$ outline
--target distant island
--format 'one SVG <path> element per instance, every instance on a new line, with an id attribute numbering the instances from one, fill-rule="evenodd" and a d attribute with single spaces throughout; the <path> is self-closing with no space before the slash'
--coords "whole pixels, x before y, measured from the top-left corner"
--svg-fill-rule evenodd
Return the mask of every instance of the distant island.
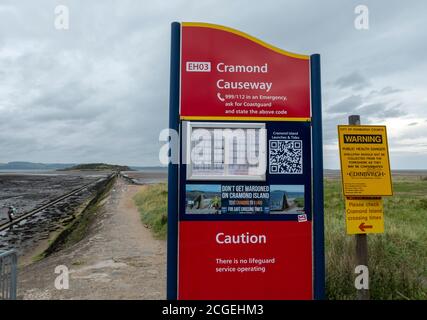
<path id="1" fill-rule="evenodd" d="M 126 166 L 116 165 L 101 163 L 90 163 L 88 164 L 80 164 L 72 166 L 67 168 L 61 169 L 58 170 L 63 171 L 67 171 L 78 170 L 85 171 L 83 170 L 108 171 L 133 171 L 130 167 Z"/>
<path id="2" fill-rule="evenodd" d="M 114 165 L 102 163 L 89 163 L 85 164 L 71 163 L 37 163 L 25 161 L 15 161 L 11 162 L 5 163 L 0 163 L 0 170 L 9 171 L 30 170 L 44 170 L 48 171 L 55 170 L 98 170 L 108 170 L 131 171 L 150 171 L 159 172 L 167 171 L 167 166 L 128 166 Z"/>
<path id="3" fill-rule="evenodd" d="M 68 168 L 76 165 L 75 163 L 71 164 L 55 163 L 37 163 L 21 161 L 15 161 L 11 162 L 5 163 L 0 163 L 0 170 L 55 170 Z"/>

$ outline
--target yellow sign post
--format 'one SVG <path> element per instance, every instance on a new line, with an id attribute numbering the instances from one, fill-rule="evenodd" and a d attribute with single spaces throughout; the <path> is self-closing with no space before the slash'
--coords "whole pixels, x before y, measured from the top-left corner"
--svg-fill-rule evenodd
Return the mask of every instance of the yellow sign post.
<path id="1" fill-rule="evenodd" d="M 384 224 L 383 203 L 381 197 L 346 197 L 345 201 L 347 234 L 359 234 L 380 233 L 384 233 Z"/>
<path id="2" fill-rule="evenodd" d="M 386 126 L 338 125 L 339 145 L 342 175 L 343 192 L 345 196 L 392 196 L 392 186 L 388 150 L 386 130 Z"/>
<path id="3" fill-rule="evenodd" d="M 386 126 L 360 126 L 360 115 L 350 115 L 349 120 L 349 125 L 338 125 L 338 132 L 339 146 L 341 167 L 342 187 L 345 200 L 347 234 L 355 234 L 356 244 L 356 265 L 368 266 L 368 250 L 367 233 L 384 233 L 384 218 L 382 196 L 392 196 L 392 187 L 386 130 Z M 370 299 L 368 286 L 358 290 L 358 299 L 363 300 Z"/>

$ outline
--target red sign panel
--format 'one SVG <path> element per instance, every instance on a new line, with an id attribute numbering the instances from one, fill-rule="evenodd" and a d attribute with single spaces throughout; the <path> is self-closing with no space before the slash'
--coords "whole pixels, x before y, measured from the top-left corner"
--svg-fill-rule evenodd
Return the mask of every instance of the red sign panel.
<path id="1" fill-rule="evenodd" d="M 216 129 L 212 137 L 204 146 L 214 148 L 208 153 L 222 157 L 221 137 L 215 136 L 219 128 L 238 128 L 243 132 L 245 121 L 259 121 L 265 131 L 265 137 L 254 144 L 260 151 L 264 145 L 266 170 L 264 175 L 257 176 L 245 171 L 242 164 L 237 168 L 243 172 L 241 176 L 223 173 L 206 177 L 206 172 L 217 172 L 218 166 L 207 164 L 201 169 L 188 158 L 179 165 L 178 254 L 177 291 L 178 299 L 212 299 L 216 300 L 241 299 L 313 299 L 313 249 L 311 199 L 311 151 L 310 126 L 306 121 L 311 119 L 310 94 L 310 58 L 278 49 L 239 31 L 220 26 L 200 23 L 183 23 L 181 27 L 180 116 L 183 121 L 185 148 L 181 149 L 181 154 L 185 157 L 191 154 L 193 128 Z M 199 122 L 197 127 L 197 120 L 240 120 L 233 127 L 229 121 Z M 247 145 L 244 138 L 236 142 L 241 151 Z M 234 167 L 225 167 L 224 171 L 234 172 Z M 197 169 L 204 174 L 194 174 Z"/>
<path id="2" fill-rule="evenodd" d="M 302 222 L 280 221 L 180 221 L 179 226 L 179 258 L 178 299 L 215 299 L 219 300 L 238 299 L 246 299 L 250 300 L 265 299 L 275 300 L 284 299 L 312 299 L 312 244 L 311 221 Z"/>
<path id="3" fill-rule="evenodd" d="M 181 117 L 189 119 L 196 117 L 234 118 L 310 118 L 309 56 L 293 54 L 271 46 L 259 40 L 241 32 L 221 26 L 199 23 L 182 23 L 181 75 Z"/>

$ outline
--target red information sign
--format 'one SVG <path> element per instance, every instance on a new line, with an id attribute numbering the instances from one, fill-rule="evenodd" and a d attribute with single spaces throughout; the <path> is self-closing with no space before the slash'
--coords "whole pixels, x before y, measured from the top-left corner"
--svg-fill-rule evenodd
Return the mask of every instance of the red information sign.
<path id="1" fill-rule="evenodd" d="M 321 276 L 314 276 L 322 262 L 322 254 L 314 254 L 313 248 L 321 248 L 322 240 L 312 231 L 317 228 L 313 213 L 322 214 L 323 204 L 313 211 L 312 189 L 312 141 L 311 108 L 310 71 L 316 84 L 317 67 L 310 70 L 310 57 L 287 52 L 269 45 L 242 32 L 225 27 L 202 23 L 181 23 L 180 45 L 172 41 L 175 52 L 180 48 L 181 61 L 174 59 L 171 88 L 176 88 L 179 82 L 179 94 L 173 94 L 171 110 L 173 122 L 179 105 L 179 119 L 181 139 L 179 172 L 170 171 L 178 181 L 178 186 L 170 185 L 169 192 L 176 192 L 178 203 L 173 197 L 169 197 L 169 213 L 168 217 L 170 248 L 176 248 L 176 254 L 168 253 L 169 271 L 177 267 L 176 278 L 168 277 L 168 296 L 174 299 L 309 299 L 322 296 Z M 231 135 L 236 152 L 228 152 L 228 144 L 224 143 Z M 314 93 L 313 104 L 318 106 L 320 100 Z M 313 120 L 320 113 L 313 107 Z M 256 170 L 258 164 L 265 164 L 261 171 Z M 199 153 L 203 155 L 203 162 L 197 161 Z M 252 161 L 252 154 L 258 155 L 257 161 Z M 176 226 L 169 223 L 176 219 Z M 316 178 L 323 179 L 320 173 Z"/>
<path id="2" fill-rule="evenodd" d="M 231 118 L 272 119 L 293 119 L 310 118 L 309 56 L 300 55 L 287 52 L 269 45 L 242 32 L 221 26 L 202 23 L 182 23 L 181 86 L 181 109 L 180 114 L 183 119 L 201 118 L 205 117 L 211 119 Z"/>
<path id="3" fill-rule="evenodd" d="M 214 222 L 202 221 L 182 221 L 179 226 L 180 241 L 179 250 L 180 269 L 178 281 L 179 285 L 178 294 L 178 299 L 269 299 L 273 300 L 286 299 L 312 299 L 312 251 L 311 222 L 271 221 L 218 221 Z"/>

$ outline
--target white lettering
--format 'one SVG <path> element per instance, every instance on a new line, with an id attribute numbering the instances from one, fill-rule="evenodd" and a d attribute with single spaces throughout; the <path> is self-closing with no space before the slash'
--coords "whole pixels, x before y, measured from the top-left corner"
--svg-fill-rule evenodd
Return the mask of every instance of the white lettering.
<path id="1" fill-rule="evenodd" d="M 217 64 L 217 71 L 223 73 L 268 73 L 268 64 L 266 63 L 263 65 L 226 65 L 225 63 L 221 62 Z"/>
<path id="2" fill-rule="evenodd" d="M 272 82 L 230 82 L 226 81 L 223 79 L 219 79 L 217 82 L 217 88 L 220 89 L 224 89 L 245 90 L 262 90 L 266 92 L 269 92 L 272 88 Z"/>
<path id="3" fill-rule="evenodd" d="M 258 235 L 250 234 L 249 232 L 243 233 L 239 235 L 227 235 L 222 232 L 216 234 L 216 242 L 219 244 L 265 244 L 267 241 L 266 235 Z"/>

